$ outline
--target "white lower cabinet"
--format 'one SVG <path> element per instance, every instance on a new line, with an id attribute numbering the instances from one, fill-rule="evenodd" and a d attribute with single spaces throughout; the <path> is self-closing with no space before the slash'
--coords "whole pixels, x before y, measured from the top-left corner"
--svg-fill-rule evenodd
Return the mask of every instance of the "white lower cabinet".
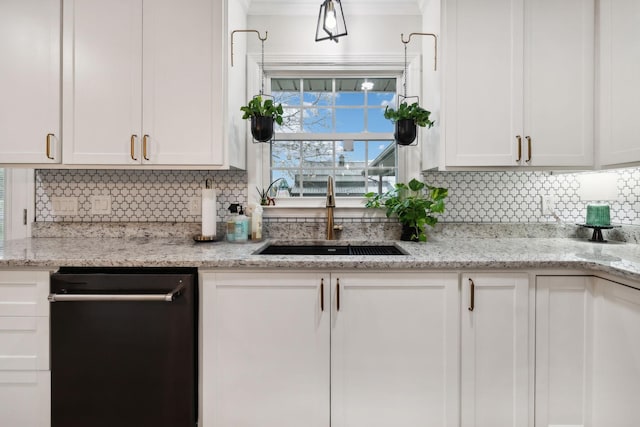
<path id="1" fill-rule="evenodd" d="M 50 425 L 50 371 L 8 371 L 0 370 L 0 425 L 8 427 L 45 427 Z"/>
<path id="2" fill-rule="evenodd" d="M 220 426 L 246 427 L 261 426 L 296 427 L 302 426 L 319 427 L 329 426 L 330 339 L 329 334 L 329 276 L 313 273 L 291 273 L 240 272 L 236 273 L 200 273 L 201 286 L 200 293 L 201 314 L 200 337 L 201 356 L 200 373 L 202 381 L 200 425 L 205 427 Z"/>
<path id="3" fill-rule="evenodd" d="M 640 411 L 640 289 L 589 275 L 540 274 L 533 282 L 527 272 L 440 273 L 422 272 L 202 271 L 200 291 L 200 427 L 302 427 L 412 427 L 416 426 L 471 427 L 636 427 Z"/>
<path id="4" fill-rule="evenodd" d="M 588 395 L 590 384 L 589 373 L 592 341 L 591 334 L 593 329 L 592 312 L 593 278 L 586 276 L 537 276 L 536 281 L 536 352 L 535 375 L 535 427 L 568 426 L 588 426 Z"/>
<path id="5" fill-rule="evenodd" d="M 640 290 L 628 287 L 605 279 L 595 278 L 593 344 L 592 390 L 591 411 L 592 420 L 591 425 L 595 427 L 637 427 L 640 422 Z"/>
<path id="6" fill-rule="evenodd" d="M 536 287 L 536 388 L 535 411 L 536 427 L 581 426 L 604 427 L 637 427 L 640 413 L 640 290 L 617 282 L 591 276 L 537 276 Z"/>
<path id="7" fill-rule="evenodd" d="M 435 274 L 395 272 L 375 273 L 317 273 L 303 272 L 201 272 L 201 425 L 206 427 L 241 426 L 344 426 L 354 427 L 397 426 L 457 426 L 457 370 L 458 288 L 457 274 Z"/>
<path id="8" fill-rule="evenodd" d="M 529 422 L 529 375 L 530 369 L 529 346 L 529 279 L 527 274 L 521 273 L 487 273 L 462 275 L 461 341 L 461 425 L 465 427 L 527 427 Z"/>
<path id="9" fill-rule="evenodd" d="M 458 425 L 457 404 L 458 356 L 458 288 L 457 274 L 402 273 L 332 273 L 331 387 L 331 427 L 370 427 L 453 426 Z"/>
<path id="10" fill-rule="evenodd" d="M 47 299 L 49 287 L 49 271 L 40 271 L 0 270 L 0 426 L 14 427 L 48 427 L 50 423 L 50 383 L 49 360 L 49 307 Z"/>

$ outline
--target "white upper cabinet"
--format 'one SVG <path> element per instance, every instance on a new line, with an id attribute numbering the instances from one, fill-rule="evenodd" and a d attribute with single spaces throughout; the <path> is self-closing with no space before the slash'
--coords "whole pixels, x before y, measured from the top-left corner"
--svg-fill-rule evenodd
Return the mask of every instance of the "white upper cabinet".
<path id="1" fill-rule="evenodd" d="M 1 0 L 0 6 L 0 163 L 40 163 L 44 164 L 61 163 L 60 133 L 60 56 L 61 0 Z"/>
<path id="2" fill-rule="evenodd" d="M 106 2 L 101 0 L 67 0 L 64 11 L 64 87 L 65 93 L 64 114 L 65 147 L 64 162 L 70 164 L 101 165 L 198 165 L 217 168 L 244 167 L 243 158 L 230 165 L 225 132 L 224 109 L 226 94 L 223 83 L 226 72 L 225 2 L 209 0 L 118 0 Z"/>
<path id="3" fill-rule="evenodd" d="M 640 135 L 637 131 L 637 124 L 640 113 L 640 27 L 640 3 L 636 0 L 600 0 L 600 41 L 600 95 L 598 116 L 600 121 L 599 144 L 600 163 L 605 166 L 636 162 L 640 162 Z"/>
<path id="4" fill-rule="evenodd" d="M 100 0 L 65 1 L 65 80 L 64 127 L 66 144 L 63 162 L 73 164 L 139 164 L 141 158 L 140 145 L 142 98 L 141 82 L 142 64 L 142 0 L 119 0 L 107 2 Z"/>
<path id="5" fill-rule="evenodd" d="M 594 32 L 594 0 L 570 0 L 559 2 L 551 0 L 489 0 L 481 2 L 473 0 L 444 0 L 444 134 L 445 166 L 457 167 L 512 166 L 588 166 L 593 164 Z"/>

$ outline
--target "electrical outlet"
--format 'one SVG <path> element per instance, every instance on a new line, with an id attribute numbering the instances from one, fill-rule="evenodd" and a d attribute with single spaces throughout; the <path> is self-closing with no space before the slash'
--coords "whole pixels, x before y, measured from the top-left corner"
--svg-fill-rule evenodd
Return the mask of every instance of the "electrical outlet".
<path id="1" fill-rule="evenodd" d="M 78 212 L 78 201 L 77 197 L 55 197 L 54 195 L 51 199 L 53 214 L 56 216 L 77 216 Z"/>
<path id="2" fill-rule="evenodd" d="M 556 200 L 554 196 L 548 195 L 545 195 L 541 196 L 541 207 L 542 215 L 553 215 L 553 214 L 555 210 Z"/>
<path id="3" fill-rule="evenodd" d="M 201 215 L 201 198 L 199 197 L 190 197 L 187 201 L 187 206 L 189 214 L 190 215 L 196 216 Z"/>
<path id="4" fill-rule="evenodd" d="M 107 195 L 103 195 L 99 196 L 90 196 L 91 210 L 91 215 L 111 215 L 111 196 Z"/>

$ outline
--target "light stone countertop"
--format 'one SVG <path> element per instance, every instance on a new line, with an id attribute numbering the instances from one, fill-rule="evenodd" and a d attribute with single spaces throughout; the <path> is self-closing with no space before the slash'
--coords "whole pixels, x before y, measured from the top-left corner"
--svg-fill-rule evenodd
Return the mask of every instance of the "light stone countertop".
<path id="1" fill-rule="evenodd" d="M 424 269 L 443 270 L 478 269 L 575 269 L 607 273 L 640 282 L 640 244 L 612 242 L 602 244 L 590 242 L 584 239 L 564 238 L 432 238 L 426 243 L 393 242 L 405 250 L 409 255 L 391 256 L 340 256 L 254 255 L 253 253 L 270 242 L 268 240 L 243 244 L 226 242 L 196 243 L 189 237 L 88 238 L 40 238 L 0 241 L 0 268 L 8 268 L 76 266 L 117 267 L 133 266 L 156 267 L 195 267 L 207 269 L 312 269 L 333 270 L 337 269 L 406 270 Z M 371 244 L 377 242 L 350 242 Z M 329 242 L 340 244 L 348 242 Z"/>

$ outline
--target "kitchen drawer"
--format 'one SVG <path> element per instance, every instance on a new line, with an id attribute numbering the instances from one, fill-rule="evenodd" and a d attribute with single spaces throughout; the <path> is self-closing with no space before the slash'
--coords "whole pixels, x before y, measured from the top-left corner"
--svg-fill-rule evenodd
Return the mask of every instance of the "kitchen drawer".
<path id="1" fill-rule="evenodd" d="M 49 304 L 47 298 L 49 291 L 49 271 L 28 271 L 0 270 L 0 316 L 49 316 Z"/>
<path id="2" fill-rule="evenodd" d="M 0 371 L 45 370 L 49 370 L 49 319 L 45 317 L 0 317 Z"/>
<path id="3" fill-rule="evenodd" d="M 50 371 L 0 371 L 0 417 L 0 425 L 8 427 L 50 427 Z"/>

